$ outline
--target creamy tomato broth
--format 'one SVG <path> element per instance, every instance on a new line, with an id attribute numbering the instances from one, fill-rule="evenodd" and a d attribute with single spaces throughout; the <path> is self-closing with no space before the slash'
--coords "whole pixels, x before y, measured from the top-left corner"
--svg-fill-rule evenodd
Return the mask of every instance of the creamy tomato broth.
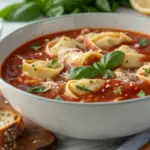
<path id="1" fill-rule="evenodd" d="M 9 55 L 3 64 L 2 67 L 1 75 L 4 80 L 10 84 L 24 91 L 43 97 L 65 101 L 86 102 L 101 102 L 120 101 L 129 99 L 142 97 L 150 95 L 149 85 L 150 83 L 150 36 L 135 32 L 109 29 L 81 29 L 79 30 L 65 31 L 44 36 L 29 42 L 14 50 L 14 52 Z"/>

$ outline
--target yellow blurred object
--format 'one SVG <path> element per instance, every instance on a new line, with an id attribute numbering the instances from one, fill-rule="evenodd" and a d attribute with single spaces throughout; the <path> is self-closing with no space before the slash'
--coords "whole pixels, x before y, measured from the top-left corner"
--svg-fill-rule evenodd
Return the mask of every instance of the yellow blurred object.
<path id="1" fill-rule="evenodd" d="M 150 0 L 130 0 L 130 2 L 133 8 L 137 10 L 137 11 L 147 15 L 150 15 Z"/>

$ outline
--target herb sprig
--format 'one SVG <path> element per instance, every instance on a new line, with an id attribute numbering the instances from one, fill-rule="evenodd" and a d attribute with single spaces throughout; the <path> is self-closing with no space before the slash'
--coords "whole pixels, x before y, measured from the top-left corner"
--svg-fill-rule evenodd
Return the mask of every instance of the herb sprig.
<path id="1" fill-rule="evenodd" d="M 140 39 L 139 43 L 141 47 L 143 47 L 147 46 L 149 42 L 148 39 L 144 38 L 143 38 L 141 39 Z"/>
<path id="2" fill-rule="evenodd" d="M 140 93 L 137 94 L 137 97 L 145 97 L 146 95 L 146 93 L 142 90 L 138 92 Z"/>
<path id="3" fill-rule="evenodd" d="M 63 100 L 60 96 L 56 96 L 55 99 L 58 100 L 62 101 Z"/>
<path id="4" fill-rule="evenodd" d="M 89 92 L 93 92 L 93 91 L 83 85 L 76 85 L 76 89 L 77 88 L 83 91 Z"/>
<path id="5" fill-rule="evenodd" d="M 114 12 L 120 7 L 118 6 L 123 6 L 130 7 L 130 5 L 129 0 L 24 0 L 23 2 L 19 3 L 14 3 L 8 6 L 7 6 L 1 10 L 0 11 L 0 17 L 6 20 L 11 21 L 28 21 L 33 20 L 42 16 L 52 17 L 55 16 L 60 16 L 66 14 L 82 13 L 87 12 Z"/>
<path id="6" fill-rule="evenodd" d="M 51 59 L 53 60 L 49 63 L 47 65 L 48 68 L 56 68 L 57 67 L 58 61 L 55 57 L 54 59 Z"/>
<path id="7" fill-rule="evenodd" d="M 35 86 L 37 87 L 32 87 L 27 89 L 26 91 L 32 93 L 41 93 L 46 92 L 50 90 L 50 88 L 42 86 Z"/>
<path id="8" fill-rule="evenodd" d="M 76 67 L 70 70 L 69 75 L 68 73 L 68 78 L 70 79 L 74 79 L 89 78 L 93 78 L 99 75 L 100 76 L 106 78 L 114 78 L 114 73 L 109 69 L 112 69 L 116 67 L 122 63 L 123 59 L 125 54 L 123 52 L 119 51 L 113 51 L 113 52 L 106 54 L 101 58 L 100 62 L 96 62 L 91 66 L 84 66 Z"/>

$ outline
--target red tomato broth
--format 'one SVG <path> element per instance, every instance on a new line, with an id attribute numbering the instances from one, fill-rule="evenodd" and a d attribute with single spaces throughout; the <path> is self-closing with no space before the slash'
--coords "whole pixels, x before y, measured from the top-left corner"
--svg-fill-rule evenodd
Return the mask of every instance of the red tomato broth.
<path id="1" fill-rule="evenodd" d="M 45 39 L 47 39 L 51 40 L 57 37 L 63 36 L 64 35 L 73 38 L 77 38 L 75 37 L 79 36 L 82 31 L 82 29 L 79 30 L 65 31 L 44 36 L 28 42 L 15 50 L 7 57 L 3 64 L 1 68 L 1 74 L 2 78 L 8 82 L 12 85 L 22 90 L 25 90 L 32 86 L 37 84 L 22 83 L 18 81 L 18 79 L 21 75 L 22 74 L 22 70 L 21 66 L 22 64 L 22 60 L 15 55 L 19 55 L 25 59 L 41 59 L 39 60 L 53 59 L 43 51 L 46 45 Z M 108 87 L 106 86 L 98 91 L 94 93 L 90 93 L 82 96 L 81 95 L 79 99 L 69 98 L 66 96 L 64 94 L 66 82 L 67 80 L 63 78 L 59 76 L 53 80 L 57 82 L 60 81 L 64 81 L 64 83 L 58 83 L 57 86 L 58 88 L 50 90 L 46 92 L 42 93 L 33 93 L 33 94 L 44 97 L 54 99 L 58 94 L 64 101 L 91 102 L 101 102 L 120 101 L 135 98 L 137 98 L 137 93 L 141 90 L 145 91 L 146 95 L 150 95 L 149 85 L 150 87 L 150 85 L 143 82 L 138 83 L 134 83 L 124 82 L 119 80 L 113 79 L 112 79 L 105 85 L 109 84 L 110 86 Z M 145 59 L 142 61 L 150 61 L 150 57 L 148 56 L 150 53 L 150 44 L 148 46 L 144 47 L 135 48 L 135 44 L 142 38 L 146 38 L 149 40 L 149 44 L 150 42 L 150 36 L 140 33 L 139 33 L 128 31 L 109 29 L 89 29 L 89 32 L 93 32 L 114 31 L 120 31 L 125 33 L 129 36 L 135 41 L 133 43 L 127 44 L 138 51 L 138 53 L 145 54 L 147 55 Z M 36 51 L 31 49 L 30 46 L 36 43 L 40 43 L 41 47 L 38 51 L 37 49 Z M 119 87 L 117 86 L 121 86 L 123 87 L 121 95 L 117 94 L 114 93 L 115 88 Z M 69 68 L 66 64 L 64 71 L 63 69 L 62 73 L 66 71 Z M 23 77 L 23 79 L 31 79 L 31 77 L 25 76 L 27 77 Z M 90 64 L 94 62 L 91 60 Z M 115 48 L 108 50 L 111 51 Z M 115 47 L 118 48 L 119 46 Z"/>

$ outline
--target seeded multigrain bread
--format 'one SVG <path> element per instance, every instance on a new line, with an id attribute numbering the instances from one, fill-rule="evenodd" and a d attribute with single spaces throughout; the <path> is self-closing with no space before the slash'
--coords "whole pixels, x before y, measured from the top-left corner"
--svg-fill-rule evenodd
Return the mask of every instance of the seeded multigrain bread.
<path id="1" fill-rule="evenodd" d="M 16 141 L 13 141 L 6 144 L 4 144 L 4 145 L 0 147 L 0 150 L 15 150 L 16 148 Z"/>
<path id="2" fill-rule="evenodd" d="M 0 109 L 0 150 L 13 150 L 13 147 L 15 147 L 15 141 L 18 136 L 22 133 L 24 127 L 23 126 L 23 122 L 22 118 L 20 114 L 14 111 L 5 109 Z"/>

